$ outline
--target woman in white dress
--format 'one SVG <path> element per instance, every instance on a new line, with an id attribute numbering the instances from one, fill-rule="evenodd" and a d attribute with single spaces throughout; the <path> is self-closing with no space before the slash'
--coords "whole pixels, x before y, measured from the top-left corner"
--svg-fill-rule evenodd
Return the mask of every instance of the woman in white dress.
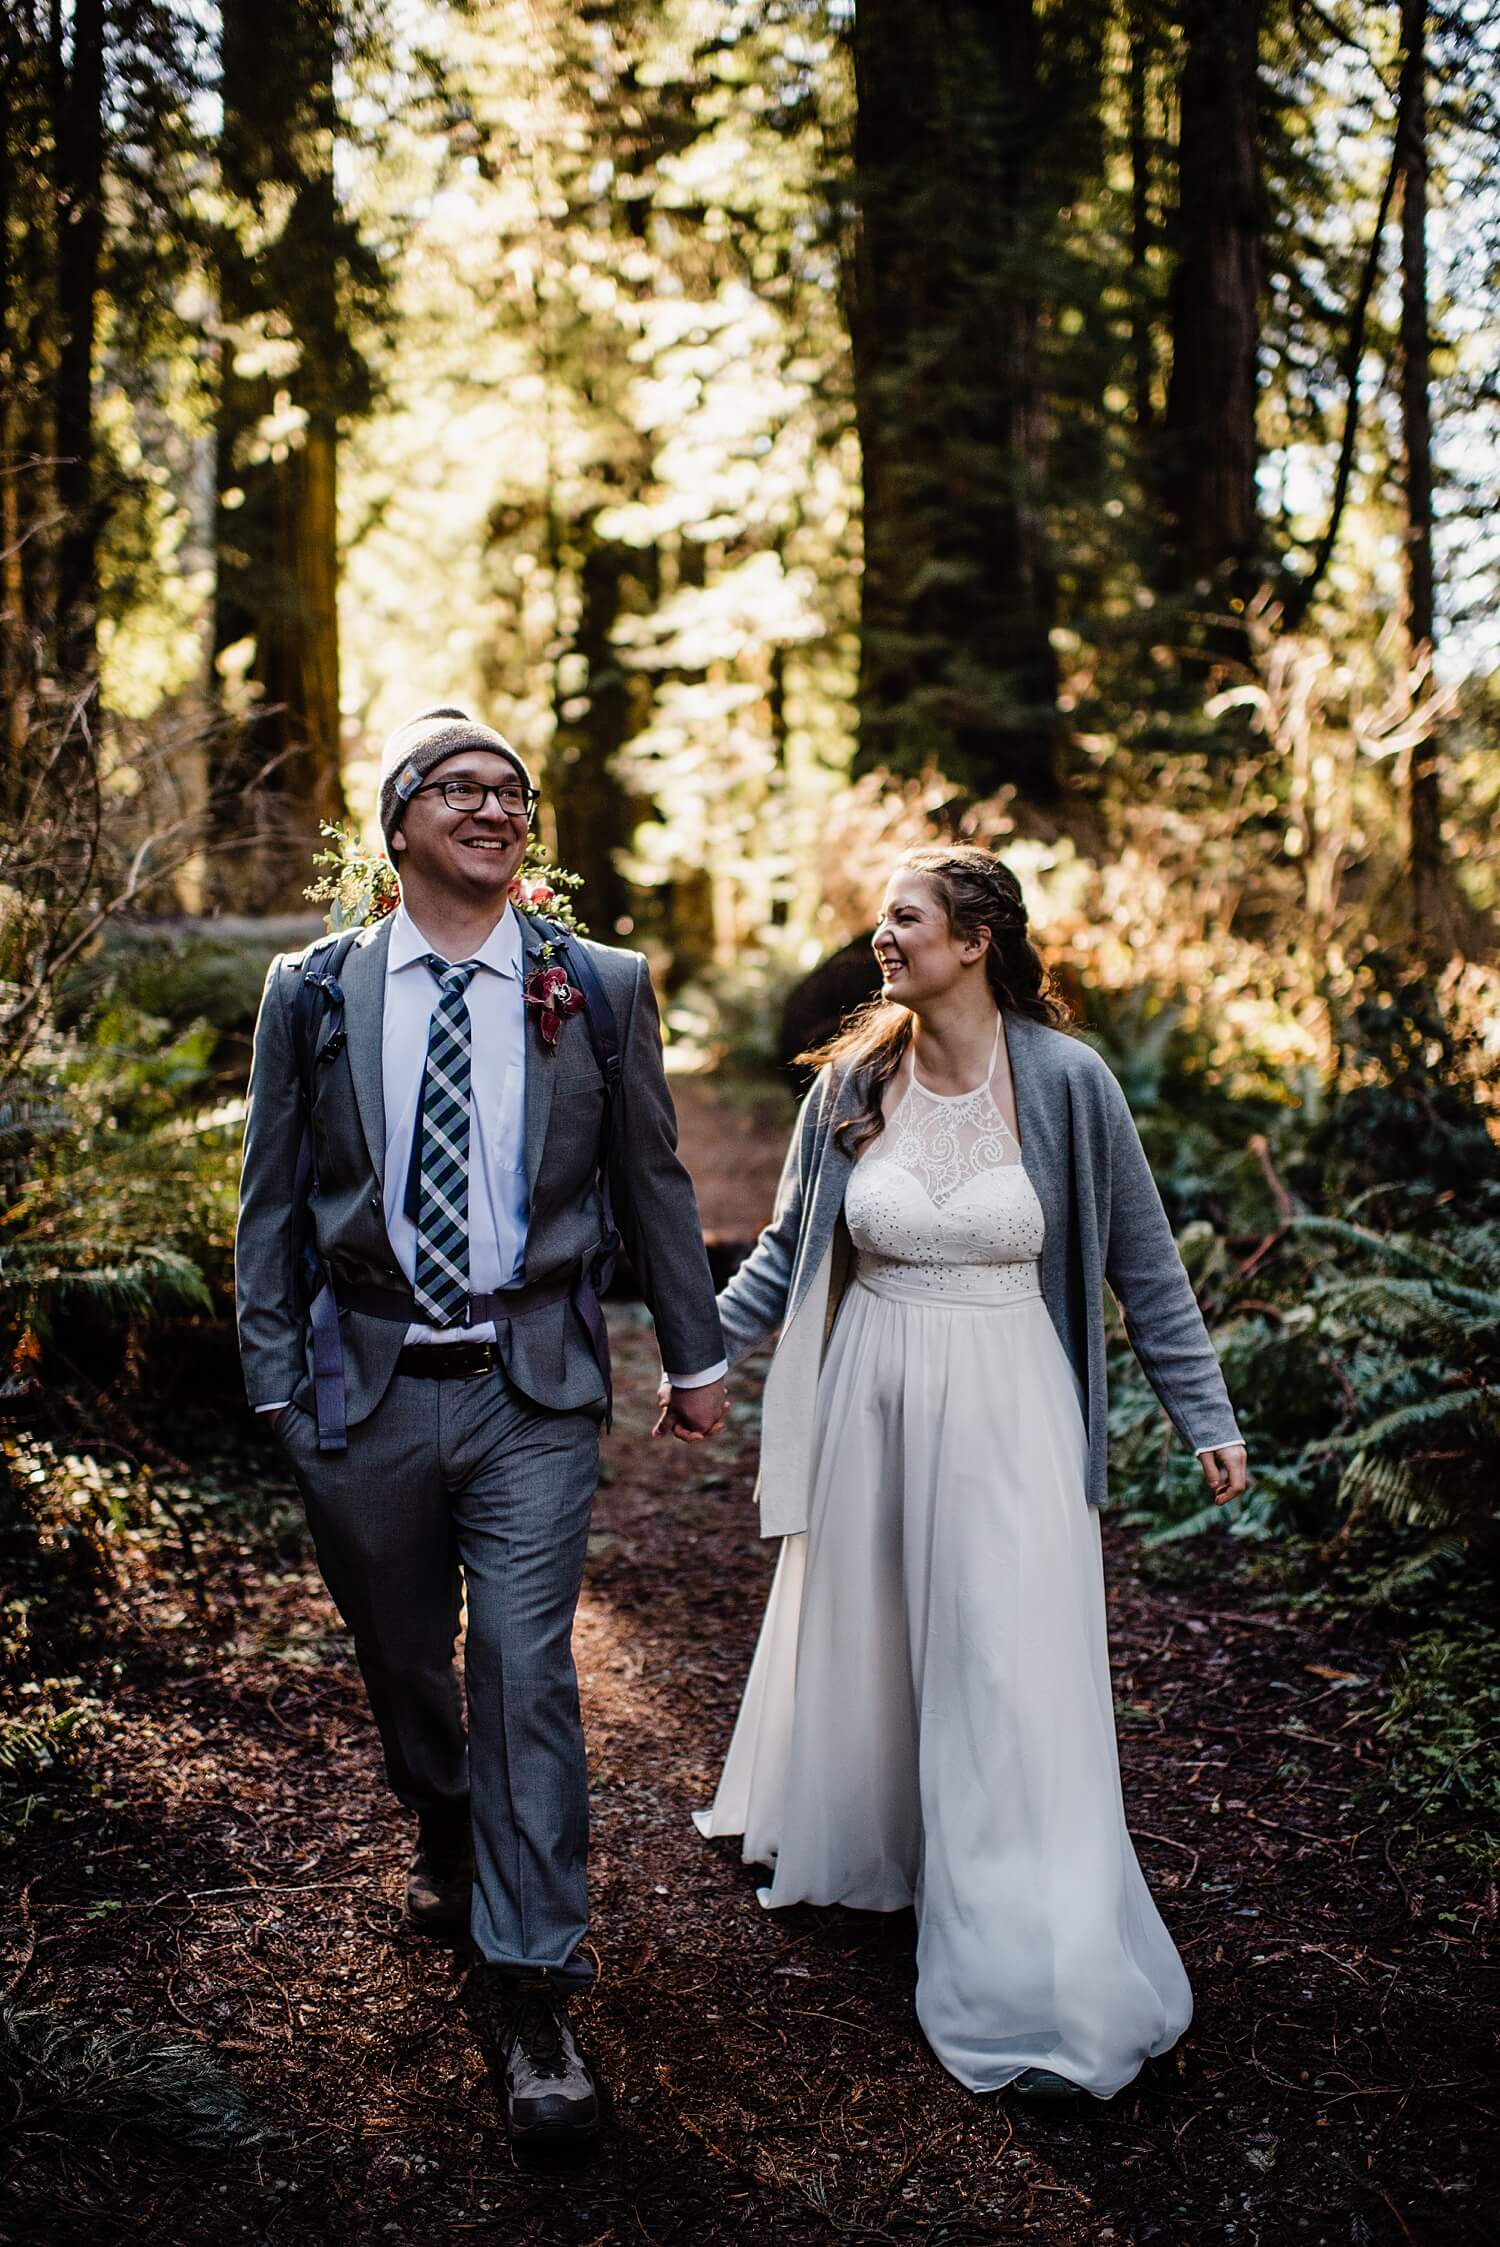
<path id="1" fill-rule="evenodd" d="M 970 2089 L 1109 2097 L 1182 2034 L 1192 2009 L 1186 1973 L 1142 1878 L 1124 1819 L 1115 1739 L 1097 1510 L 1104 1484 L 1102 1285 L 1115 1287 L 1142 1360 L 1220 1500 L 1246 1488 L 1245 1450 L 1122 1096 L 1097 1054 L 1064 1031 L 1010 871 L 983 850 L 938 848 L 907 854 L 891 877 L 875 939 L 883 995 L 827 1046 L 790 1151 L 775 1218 L 719 1302 L 731 1357 L 782 1330 L 766 1393 L 761 1492 L 764 1527 L 788 1532 L 719 1791 L 699 1830 L 743 1836 L 744 1859 L 775 1868 L 761 1901 L 916 1910 L 919 2023 L 942 2064 Z"/>

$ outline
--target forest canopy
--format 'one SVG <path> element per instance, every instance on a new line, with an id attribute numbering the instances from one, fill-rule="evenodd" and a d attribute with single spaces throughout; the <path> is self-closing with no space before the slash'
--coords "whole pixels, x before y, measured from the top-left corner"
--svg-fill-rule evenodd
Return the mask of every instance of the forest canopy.
<path id="1" fill-rule="evenodd" d="M 152 907 L 299 909 L 321 821 L 368 817 L 381 734 L 423 702 L 459 699 L 511 734 L 545 775 L 547 838 L 584 875 L 595 927 L 657 944 L 674 984 L 778 984 L 869 923 L 882 852 L 935 823 L 1015 840 L 1044 926 L 1119 918 L 1109 861 L 1164 876 L 1185 925 L 1297 949 L 1312 980 L 1333 936 L 1410 934 L 1439 961 L 1490 949 L 1495 709 L 1496 11 L 1489 5 L 1034 0 L 1010 9 L 716 0 L 186 6 L 170 0 L 23 1 L 6 12 L 0 299 L 5 580 L 0 628 L 11 804 L 42 740 L 85 730 L 119 844 L 147 845 Z M 1132 876 L 1124 941 L 1149 962 L 1165 912 Z"/>

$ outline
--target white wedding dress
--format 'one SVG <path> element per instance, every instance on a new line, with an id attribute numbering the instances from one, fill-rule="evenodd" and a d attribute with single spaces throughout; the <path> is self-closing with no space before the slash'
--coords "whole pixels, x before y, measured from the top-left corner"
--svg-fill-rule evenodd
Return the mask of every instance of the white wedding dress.
<path id="1" fill-rule="evenodd" d="M 1030 2066 L 1050 2069 L 1106 2098 L 1179 2038 L 1192 2015 L 1188 1978 L 1142 1877 L 1125 1822 L 1115 1739 L 1098 1516 L 1085 1500 L 1086 1436 L 1077 1383 L 1039 1291 L 1043 1214 L 995 1098 L 999 1030 L 989 1079 L 971 1093 L 940 1097 L 916 1080 L 912 1060 L 885 1130 L 853 1168 L 844 1211 L 858 1257 L 820 1375 L 809 1532 L 785 1541 L 715 1804 L 696 1819 L 702 1833 L 742 1835 L 745 1861 L 775 1866 L 765 1905 L 838 1904 L 879 1911 L 916 1907 L 919 2023 L 944 2067 L 972 2090 L 996 2089 Z"/>

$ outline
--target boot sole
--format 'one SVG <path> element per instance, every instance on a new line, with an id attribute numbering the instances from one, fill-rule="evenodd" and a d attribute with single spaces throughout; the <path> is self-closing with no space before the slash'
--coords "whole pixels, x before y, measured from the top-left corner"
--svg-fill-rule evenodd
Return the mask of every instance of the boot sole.
<path id="1" fill-rule="evenodd" d="M 523 2173 L 540 2173 L 565 2169 L 586 2160 L 597 2147 L 602 2122 L 597 2112 L 588 2122 L 576 2124 L 531 2126 L 506 2124 L 514 2168 Z"/>

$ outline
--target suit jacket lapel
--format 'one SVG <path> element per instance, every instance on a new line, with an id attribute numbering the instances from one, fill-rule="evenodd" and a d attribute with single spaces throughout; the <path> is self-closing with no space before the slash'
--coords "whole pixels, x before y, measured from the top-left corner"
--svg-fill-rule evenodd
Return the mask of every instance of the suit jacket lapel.
<path id="1" fill-rule="evenodd" d="M 534 1037 L 529 1017 L 532 1010 L 523 1000 L 525 1055 L 524 1162 L 528 1185 L 534 1194 L 544 1148 L 556 1078 L 556 1056 L 542 1051 L 540 1040 Z M 523 944 L 523 986 L 539 966 L 545 935 L 527 915 L 518 912 Z"/>
<path id="2" fill-rule="evenodd" d="M 359 1115 L 375 1176 L 383 1182 L 385 1155 L 385 1112 L 383 1074 L 383 1021 L 390 922 L 388 918 L 358 940 L 347 954 L 340 978 L 345 996 L 345 1025 L 350 1065 Z"/>

